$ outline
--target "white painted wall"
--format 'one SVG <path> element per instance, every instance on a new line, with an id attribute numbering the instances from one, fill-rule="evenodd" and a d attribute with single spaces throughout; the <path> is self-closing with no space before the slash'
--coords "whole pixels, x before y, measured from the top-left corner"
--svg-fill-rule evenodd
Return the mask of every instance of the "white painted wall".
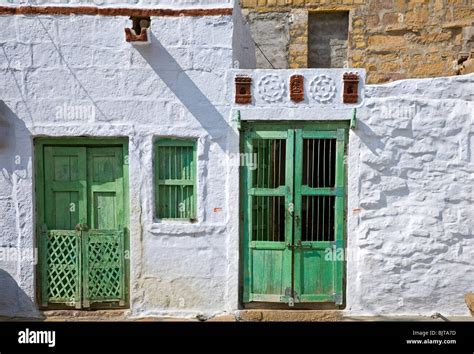
<path id="1" fill-rule="evenodd" d="M 34 245 L 32 142 L 34 136 L 91 136 L 100 137 L 129 136 L 130 157 L 131 301 L 133 315 L 144 314 L 203 312 L 212 313 L 237 307 L 237 278 L 229 273 L 227 244 L 231 238 L 228 205 L 232 205 L 226 191 L 228 171 L 227 141 L 233 133 L 228 120 L 230 109 L 224 94 L 225 72 L 233 66 L 232 38 L 233 34 L 233 16 L 186 17 L 153 17 L 151 45 L 135 47 L 124 41 L 124 28 L 131 26 L 128 17 L 68 16 L 0 16 L 0 82 L 2 132 L 9 137 L 0 150 L 0 246 L 32 249 Z M 198 138 L 198 222 L 193 224 L 159 222 L 153 218 L 152 142 L 159 135 Z M 28 260 L 24 262 L 0 262 L 0 314 L 28 315 L 32 313 L 35 277 L 33 264 Z M 65 107 L 81 107 L 92 113 L 65 117 L 57 114 Z M 21 157 L 21 163 L 15 166 L 15 156 Z M 223 208 L 215 213 L 214 208 Z"/>
<path id="2" fill-rule="evenodd" d="M 131 316 L 210 314 L 238 309 L 239 225 L 238 132 L 233 121 L 237 106 L 233 104 L 233 64 L 241 49 L 232 49 L 234 28 L 232 16 L 152 18 L 152 40 L 150 46 L 134 47 L 124 41 L 123 27 L 131 25 L 126 17 L 72 16 L 0 16 L 0 137 L 4 138 L 0 147 L 0 251 L 34 248 L 33 136 L 127 136 L 130 142 Z M 472 223 L 471 219 L 473 158 L 472 82 L 472 76 L 402 81 L 393 84 L 367 87 L 363 105 L 358 110 L 358 127 L 350 136 L 348 233 L 349 249 L 364 257 L 361 261 L 348 260 L 347 312 L 357 314 L 429 314 L 436 311 L 446 314 L 468 314 L 461 296 L 473 287 L 468 278 L 473 269 Z M 153 216 L 152 142 L 158 135 L 198 138 L 198 223 L 159 222 Z M 279 102 L 266 102 L 257 96 L 258 82 L 267 74 L 277 74 L 286 81 L 290 74 L 302 71 L 259 71 L 249 72 L 254 78 L 255 103 L 241 108 L 243 119 L 260 116 L 270 119 L 350 119 L 352 106 L 342 108 L 340 90 L 341 70 L 324 70 L 335 82 L 337 93 L 333 102 L 322 104 L 311 101 L 296 105 L 288 101 L 286 92 Z M 32 261 L 17 262 L 3 259 L 0 263 L 0 315 L 31 315 L 36 312 L 33 303 L 35 280 Z M 91 114 L 60 117 L 57 110 L 63 106 L 91 108 Z M 417 108 L 416 114 L 404 116 L 403 112 L 414 104 Z M 320 75 L 323 71 L 303 70 L 308 78 Z"/>
<path id="3" fill-rule="evenodd" d="M 88 6 L 111 7 L 116 7 L 131 8 L 135 7 L 142 8 L 170 8 L 174 9 L 179 8 L 222 8 L 233 7 L 234 0 L 0 0 L 0 5 L 7 6 L 35 5 L 42 6 Z"/>
<path id="4" fill-rule="evenodd" d="M 474 74 L 456 77 L 398 81 L 391 84 L 366 86 L 365 105 L 357 111 L 357 128 L 350 135 L 348 229 L 348 248 L 352 257 L 348 260 L 347 297 L 347 314 L 391 314 L 430 315 L 437 312 L 447 315 L 469 315 L 463 294 L 474 290 L 474 207 Z"/>

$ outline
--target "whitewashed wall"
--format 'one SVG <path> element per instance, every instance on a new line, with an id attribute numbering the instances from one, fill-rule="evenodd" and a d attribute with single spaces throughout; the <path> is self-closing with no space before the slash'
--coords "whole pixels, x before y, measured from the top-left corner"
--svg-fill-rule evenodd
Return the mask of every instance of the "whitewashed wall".
<path id="1" fill-rule="evenodd" d="M 233 66 L 233 16 L 177 17 L 152 17 L 152 37 L 150 46 L 134 47 L 124 41 L 124 28 L 131 26 L 128 17 L 80 16 L 0 16 L 0 61 L 1 131 L 8 136 L 0 149 L 0 244 L 4 253 L 13 249 L 33 249 L 34 205 L 32 157 L 34 136 L 62 136 L 129 137 L 130 160 L 131 298 L 132 315 L 199 312 L 212 313 L 237 308 L 237 277 L 230 274 L 227 254 L 229 238 L 236 235 L 229 230 L 229 194 L 227 190 L 228 159 L 226 151 L 228 139 L 237 139 L 227 119 L 230 115 L 223 88 L 226 70 Z M 198 223 L 157 222 L 153 217 L 152 143 L 158 135 L 198 138 Z M 17 262 L 4 260 L 0 264 L 0 314 L 31 315 L 34 311 L 33 302 L 35 278 L 33 264 L 28 260 Z M 61 114 L 74 108 L 84 108 L 72 114 Z"/>
<path id="2" fill-rule="evenodd" d="M 174 9 L 179 8 L 216 8 L 233 7 L 234 0 L 0 0 L 0 5 L 10 5 L 14 6 L 23 5 L 58 6 L 89 6 L 112 7 L 123 7 L 130 8 L 134 7 L 145 8 L 170 8 Z"/>
<path id="3" fill-rule="evenodd" d="M 348 229 L 349 253 L 347 287 L 347 313 L 364 314 L 430 315 L 437 312 L 447 315 L 470 315 L 464 300 L 464 294 L 474 289 L 474 74 L 456 77 L 398 81 L 390 84 L 366 86 L 365 105 L 357 111 L 357 127 L 350 135 Z"/>

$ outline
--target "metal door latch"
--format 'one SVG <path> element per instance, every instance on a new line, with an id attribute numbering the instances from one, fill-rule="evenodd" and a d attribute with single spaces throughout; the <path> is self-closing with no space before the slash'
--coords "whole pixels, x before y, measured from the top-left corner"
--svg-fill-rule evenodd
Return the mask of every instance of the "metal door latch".
<path id="1" fill-rule="evenodd" d="M 294 212 L 294 205 L 293 203 L 289 203 L 288 206 L 288 211 L 292 216 Z"/>

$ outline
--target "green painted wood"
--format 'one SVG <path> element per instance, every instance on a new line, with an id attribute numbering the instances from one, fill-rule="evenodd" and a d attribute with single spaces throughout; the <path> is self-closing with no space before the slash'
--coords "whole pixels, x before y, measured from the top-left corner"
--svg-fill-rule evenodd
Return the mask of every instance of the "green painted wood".
<path id="1" fill-rule="evenodd" d="M 285 289 L 291 287 L 291 253 L 286 245 L 292 231 L 287 225 L 288 215 L 287 209 L 292 201 L 292 169 L 287 167 L 288 160 L 290 164 L 293 158 L 291 132 L 260 131 L 244 133 L 242 142 L 244 153 L 248 156 L 256 156 L 257 164 L 255 170 L 245 165 L 243 170 L 243 204 L 247 206 L 243 209 L 244 219 L 243 251 L 244 267 L 244 287 L 243 298 L 244 302 L 255 301 L 280 301 L 280 297 L 285 294 Z"/>
<path id="2" fill-rule="evenodd" d="M 292 246 L 301 243 L 302 203 L 303 153 L 303 133 L 302 129 L 297 129 L 295 132 L 295 154 L 294 171 L 295 169 L 294 190 L 295 210 L 293 222 L 294 222 L 294 235 Z M 300 297 L 304 292 L 302 285 L 305 276 L 304 267 L 309 265 L 304 263 L 304 253 L 299 249 L 293 248 L 293 298 L 300 300 Z"/>
<path id="3" fill-rule="evenodd" d="M 307 139 L 327 139 L 336 138 L 337 136 L 337 132 L 335 131 L 302 131 L 302 138 Z"/>
<path id="4" fill-rule="evenodd" d="M 67 230 L 52 230 L 46 232 L 46 240 L 44 241 L 46 261 L 43 263 L 46 268 L 46 272 L 43 286 L 45 290 L 44 294 L 47 304 L 59 303 L 79 308 L 81 301 L 81 246 L 80 242 L 81 236 L 79 232 Z"/>
<path id="5" fill-rule="evenodd" d="M 347 137 L 347 130 L 343 129 L 337 129 L 338 135 L 336 146 L 336 174 L 335 178 L 336 188 L 344 188 L 346 183 L 346 167 L 344 162 L 345 160 L 345 144 Z M 336 197 L 335 206 L 335 238 L 336 244 L 341 252 L 344 254 L 345 248 L 345 213 L 346 195 Z M 343 298 L 344 273 L 345 265 L 345 256 L 337 260 L 334 265 L 335 273 L 334 301 L 338 304 L 343 304 Z"/>
<path id="6" fill-rule="evenodd" d="M 271 124 L 248 122 L 243 123 L 242 145 L 244 154 L 259 152 L 264 155 L 257 157 L 257 169 L 252 171 L 244 166 L 242 175 L 243 255 L 243 301 L 282 302 L 296 301 L 307 302 L 331 302 L 343 304 L 344 261 L 339 257 L 327 258 L 330 249 L 344 246 L 344 238 L 345 186 L 344 143 L 347 138 L 348 122 L 286 122 Z M 285 184 L 276 186 L 269 182 L 267 170 L 273 163 L 265 156 L 271 149 L 271 140 L 286 138 L 286 161 Z M 285 235 L 284 242 L 273 242 L 263 236 L 273 224 L 261 216 L 268 214 L 272 209 L 268 202 L 272 198 L 279 198 L 285 195 Z M 309 173 L 309 160 L 303 161 L 304 155 L 312 159 L 312 172 L 317 174 L 319 188 L 303 183 L 303 174 Z M 318 228 L 311 228 L 311 239 L 303 239 L 303 218 L 308 223 L 304 227 L 309 227 L 313 223 L 322 223 Z M 306 150 L 310 145 L 313 151 L 305 154 L 303 144 L 304 139 L 314 139 L 312 145 L 306 144 Z M 321 141 L 318 146 L 315 156 L 316 141 Z M 335 146 L 337 151 L 325 150 Z M 337 143 L 323 143 L 331 139 Z M 330 157 L 335 155 L 335 162 Z"/>
<path id="7" fill-rule="evenodd" d="M 89 228 L 100 230 L 121 230 L 124 226 L 124 202 L 123 159 L 121 147 L 96 147 L 92 148 L 88 148 L 87 160 L 88 180 L 88 194 L 90 207 L 89 210 L 88 220 L 90 220 Z"/>
<path id="8" fill-rule="evenodd" d="M 193 140 L 171 139 L 160 139 L 155 142 L 155 204 L 156 216 L 161 219 L 181 219 L 196 220 L 196 163 L 197 159 L 196 154 L 196 142 Z"/>
<path id="9" fill-rule="evenodd" d="M 339 196 L 343 197 L 345 192 L 345 188 L 343 187 L 338 187 L 330 188 L 326 187 L 322 188 L 312 188 L 302 184 L 301 189 L 301 193 L 302 195 L 311 196 Z"/>
<path id="10" fill-rule="evenodd" d="M 50 230 L 74 230 L 78 223 L 85 223 L 87 220 L 86 175 L 86 149 L 83 147 L 57 147 L 47 146 L 44 148 L 45 168 L 45 206 L 44 204 L 46 226 Z"/>
<path id="11" fill-rule="evenodd" d="M 108 302 L 119 302 L 124 301 L 124 234 L 122 230 L 91 230 L 83 232 L 82 243 L 84 257 L 83 270 L 84 285 L 83 292 L 84 296 L 83 301 L 83 307 L 89 307 L 91 303 Z"/>
<path id="12" fill-rule="evenodd" d="M 103 302 L 109 308 L 111 302 L 123 307 L 129 300 L 128 288 L 129 258 L 125 256 L 129 246 L 128 223 L 128 146 L 125 140 L 67 139 L 35 139 L 37 210 L 37 222 L 39 233 L 39 300 L 43 308 L 54 304 L 79 307 L 101 307 Z M 107 258 L 113 248 L 107 244 L 117 244 L 120 267 L 107 267 Z M 60 262 L 69 262 L 72 258 L 76 259 L 76 272 L 60 273 L 56 264 Z M 67 288 L 73 281 L 78 287 L 75 292 L 75 297 L 67 299 L 60 296 L 71 293 Z M 114 287 L 113 278 L 119 278 L 120 295 L 111 296 L 111 291 Z M 101 245 L 100 252 L 94 251 L 91 245 Z M 91 272 L 91 263 L 101 271 Z M 76 243 L 71 242 L 72 234 L 76 235 Z M 69 283 L 61 279 L 61 275 L 69 279 Z M 115 243 L 110 242 L 112 235 Z M 69 209 L 64 211 L 66 205 Z M 91 226 L 96 229 L 90 230 Z"/>

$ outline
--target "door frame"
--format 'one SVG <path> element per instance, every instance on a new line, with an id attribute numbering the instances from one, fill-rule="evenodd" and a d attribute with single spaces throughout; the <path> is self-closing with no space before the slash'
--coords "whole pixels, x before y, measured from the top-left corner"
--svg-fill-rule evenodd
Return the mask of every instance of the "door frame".
<path id="1" fill-rule="evenodd" d="M 243 308 L 252 306 L 272 308 L 287 308 L 288 304 L 284 302 L 269 302 L 254 300 L 250 300 L 250 274 L 249 263 L 250 251 L 248 246 L 250 241 L 250 235 L 248 231 L 248 222 L 245 218 L 245 209 L 248 203 L 247 182 L 245 166 L 241 166 L 239 179 L 240 183 L 239 227 L 240 247 L 239 253 L 241 259 L 239 268 L 240 272 L 239 279 L 239 303 Z M 286 131 L 290 129 L 301 130 L 330 131 L 345 130 L 345 145 L 344 160 L 345 162 L 348 154 L 349 144 L 349 136 L 350 120 L 332 120 L 334 121 L 323 120 L 319 121 L 315 120 L 308 121 L 304 120 L 277 120 L 273 121 L 253 120 L 248 120 L 241 123 L 239 142 L 239 152 L 245 155 L 245 147 L 246 141 L 245 137 L 247 132 L 264 130 L 276 132 L 279 131 Z M 313 306 L 317 308 L 321 305 L 326 309 L 328 304 L 335 304 L 329 307 L 339 309 L 345 307 L 346 301 L 346 286 L 347 262 L 345 256 L 342 265 L 341 273 L 342 281 L 342 304 L 338 305 L 333 302 L 318 302 L 296 303 L 295 309 L 302 305 L 306 308 Z M 346 250 L 347 244 L 347 204 L 348 166 L 344 161 L 343 166 L 345 195 L 343 201 L 342 247 Z"/>
<path id="2" fill-rule="evenodd" d="M 124 256 L 124 293 L 125 297 L 124 306 L 119 306 L 115 303 L 109 303 L 93 304 L 87 309 L 106 308 L 129 308 L 130 300 L 130 241 L 129 218 L 130 210 L 129 201 L 129 140 L 125 137 L 118 138 L 110 137 L 35 137 L 33 140 L 34 152 L 34 175 L 33 188 L 35 204 L 34 231 L 35 232 L 34 243 L 35 250 L 39 249 L 39 238 L 41 234 L 41 226 L 45 217 L 43 206 L 45 202 L 44 193 L 45 182 L 44 177 L 44 156 L 43 156 L 45 146 L 61 146 L 108 147 L 122 147 L 123 161 L 122 167 L 123 169 L 124 197 Z M 61 304 L 50 304 L 46 308 L 41 305 L 41 295 L 42 273 L 41 275 L 42 260 L 38 251 L 37 253 L 37 261 L 35 265 L 35 302 L 40 309 L 63 309 L 78 310 L 71 306 L 65 306 Z"/>

